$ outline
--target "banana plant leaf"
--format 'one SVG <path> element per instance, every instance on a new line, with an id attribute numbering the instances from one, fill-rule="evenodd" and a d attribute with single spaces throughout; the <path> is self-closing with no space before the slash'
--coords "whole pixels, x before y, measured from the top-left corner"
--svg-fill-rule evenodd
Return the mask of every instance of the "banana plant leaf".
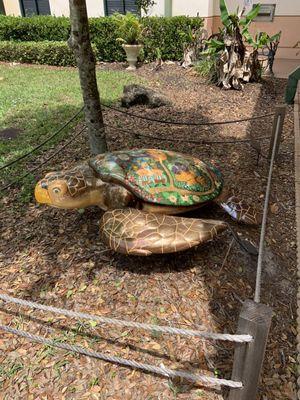
<path id="1" fill-rule="evenodd" d="M 260 4 L 256 4 L 248 13 L 249 14 L 246 14 L 244 18 L 240 20 L 240 25 L 243 26 L 249 26 L 249 25 L 255 17 L 256 18 L 259 12 L 260 8 Z"/>
<path id="2" fill-rule="evenodd" d="M 221 20 L 223 24 L 225 27 L 229 27 L 230 25 L 230 20 L 228 10 L 226 5 L 225 0 L 220 0 L 220 6 Z"/>
<path id="3" fill-rule="evenodd" d="M 279 32 L 270 37 L 270 42 L 275 42 L 279 41 L 280 37 L 281 37 L 281 33 L 282 33 L 280 30 Z"/>

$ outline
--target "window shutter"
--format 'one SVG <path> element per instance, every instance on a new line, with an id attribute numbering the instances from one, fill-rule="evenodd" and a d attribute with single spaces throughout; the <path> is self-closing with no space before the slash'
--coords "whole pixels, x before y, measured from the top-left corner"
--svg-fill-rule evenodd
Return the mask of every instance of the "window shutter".
<path id="1" fill-rule="evenodd" d="M 41 15 L 50 15 L 51 13 L 50 9 L 49 0 L 37 0 L 38 10 L 38 14 Z"/>
<path id="2" fill-rule="evenodd" d="M 111 15 L 115 13 L 116 12 L 124 14 L 124 5 L 123 0 L 108 0 L 106 1 L 107 7 L 107 15 Z"/>
<path id="3" fill-rule="evenodd" d="M 24 11 L 24 16 L 29 16 L 34 14 L 38 14 L 37 13 L 36 3 L 35 0 L 22 0 L 23 7 Z"/>
<path id="4" fill-rule="evenodd" d="M 107 15 L 111 15 L 115 13 L 116 12 L 124 14 L 124 13 L 129 12 L 136 14 L 138 14 L 138 9 L 135 0 L 106 0 L 106 13 Z"/>
<path id="5" fill-rule="evenodd" d="M 4 0 L 0 0 L 0 14 L 4 14 L 5 16 L 5 11 L 3 1 Z"/>
<path id="6" fill-rule="evenodd" d="M 39 15 L 50 15 L 51 13 L 50 9 L 49 0 L 21 0 L 21 4 L 23 11 L 24 16 Z"/>
<path id="7" fill-rule="evenodd" d="M 138 14 L 138 10 L 137 8 L 136 1 L 134 0 L 125 0 L 125 10 L 126 12 L 130 12 L 134 14 Z"/>

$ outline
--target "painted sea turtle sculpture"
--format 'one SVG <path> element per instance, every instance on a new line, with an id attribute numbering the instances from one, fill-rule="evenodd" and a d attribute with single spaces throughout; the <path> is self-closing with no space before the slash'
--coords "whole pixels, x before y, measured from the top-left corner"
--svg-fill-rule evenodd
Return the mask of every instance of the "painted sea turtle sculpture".
<path id="1" fill-rule="evenodd" d="M 226 190 L 220 171 L 214 166 L 191 156 L 164 150 L 150 149 L 141 149 L 137 150 L 119 151 L 99 155 L 80 165 L 66 171 L 48 173 L 36 186 L 35 195 L 37 202 L 65 209 L 85 208 L 89 206 L 98 206 L 105 211 L 100 224 L 100 229 L 103 240 L 110 248 L 118 252 L 136 255 L 149 255 L 153 253 L 170 253 L 184 250 L 213 239 L 218 233 L 224 231 L 228 225 L 224 221 L 181 217 L 176 215 L 201 207 L 209 202 L 214 202 L 220 206 L 236 220 L 249 224 L 257 224 L 261 221 L 257 213 L 243 201 L 239 200 Z"/>

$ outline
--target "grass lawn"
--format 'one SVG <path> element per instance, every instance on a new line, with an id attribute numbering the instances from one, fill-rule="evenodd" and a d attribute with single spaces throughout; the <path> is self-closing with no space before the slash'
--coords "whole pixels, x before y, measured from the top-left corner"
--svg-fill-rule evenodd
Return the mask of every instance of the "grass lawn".
<path id="1" fill-rule="evenodd" d="M 12 127 L 22 129 L 22 133 L 14 140 L 0 140 L 0 167 L 9 161 L 14 159 L 27 152 L 44 140 L 75 114 L 81 108 L 82 101 L 77 68 L 57 68 L 42 66 L 36 66 L 0 64 L 0 130 Z M 120 95 L 124 85 L 133 81 L 134 77 L 126 72 L 114 71 L 97 71 L 97 77 L 102 101 L 107 103 L 115 101 Z M 21 164 L 0 172 L 0 178 L 1 186 L 10 181 L 11 175 L 16 175 L 25 167 Z M 57 137 L 46 145 L 50 146 L 64 137 L 68 131 L 73 128 L 82 116 L 80 116 L 74 122 Z"/>

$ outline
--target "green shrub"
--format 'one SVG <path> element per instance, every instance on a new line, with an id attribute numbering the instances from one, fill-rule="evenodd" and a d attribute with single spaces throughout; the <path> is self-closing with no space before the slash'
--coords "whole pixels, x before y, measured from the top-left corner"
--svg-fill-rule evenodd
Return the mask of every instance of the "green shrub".
<path id="1" fill-rule="evenodd" d="M 175 17 L 146 17 L 141 20 L 144 27 L 144 38 L 143 40 L 145 48 L 145 59 L 151 61 L 155 59 L 157 54 L 157 49 L 159 49 L 163 60 L 175 60 L 180 61 L 183 57 L 183 47 L 187 39 L 187 36 L 190 30 L 197 29 L 203 26 L 203 20 L 200 18 L 194 18 L 182 16 Z"/>
<path id="2" fill-rule="evenodd" d="M 0 61 L 4 61 L 39 64 L 45 64 L 57 66 L 75 66 L 76 62 L 73 53 L 69 48 L 66 42 L 43 41 L 41 42 L 22 42 L 4 41 L 0 41 Z"/>
<path id="3" fill-rule="evenodd" d="M 217 80 L 217 70 L 216 63 L 217 61 L 215 57 L 211 56 L 212 57 L 207 57 L 203 56 L 196 64 L 194 68 L 199 75 L 203 77 L 212 82 L 216 82 Z"/>
<path id="4" fill-rule="evenodd" d="M 183 45 L 190 29 L 195 29 L 203 26 L 203 20 L 200 18 L 193 18 L 182 16 L 176 17 L 150 17 L 140 18 L 144 33 L 143 37 L 145 60 L 150 61 L 156 59 L 157 48 L 159 48 L 163 60 L 181 60 L 183 55 Z M 18 41 L 22 42 L 29 41 L 66 41 L 70 33 L 70 23 L 69 18 L 64 17 L 44 16 L 22 17 L 0 16 L 0 41 Z M 110 62 L 117 61 L 125 61 L 125 54 L 120 44 L 116 40 L 118 36 L 116 22 L 113 17 L 89 18 L 91 40 L 97 48 L 96 53 L 97 60 Z"/>
<path id="5" fill-rule="evenodd" d="M 70 33 L 70 23 L 69 18 L 64 17 L 44 16 L 22 17 L 6 16 L 0 15 L 0 40 L 27 41 L 67 41 Z"/>

